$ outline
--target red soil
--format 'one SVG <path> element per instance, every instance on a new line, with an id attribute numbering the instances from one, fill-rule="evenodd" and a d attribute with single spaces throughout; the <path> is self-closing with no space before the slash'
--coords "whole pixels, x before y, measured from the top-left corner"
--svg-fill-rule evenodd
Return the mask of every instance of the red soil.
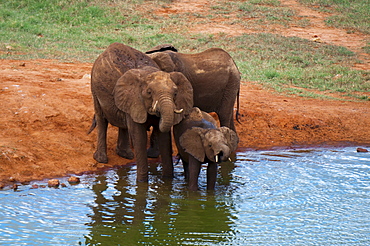
<path id="1" fill-rule="evenodd" d="M 109 164 L 98 164 L 92 158 L 96 143 L 96 131 L 87 136 L 93 113 L 93 107 L 88 74 L 91 70 L 92 64 L 86 63 L 64 63 L 53 60 L 0 60 L 0 92 L 1 98 L 0 111 L 2 116 L 0 120 L 0 187 L 10 182 L 21 182 L 67 175 L 125 164 L 132 162 L 115 155 L 116 128 L 110 127 L 108 143 Z M 240 107 L 242 124 L 236 124 L 240 140 L 239 147 L 256 149 L 276 147 L 284 147 L 333 144 L 370 146 L 370 101 L 355 102 L 323 100 L 281 96 L 265 90 L 256 83 L 244 81 L 241 86 Z M 322 14 L 304 7 L 293 0 L 280 1 L 288 7 L 298 10 L 299 18 L 307 18 L 312 22 L 308 28 L 293 27 L 285 29 L 274 27 L 270 31 L 290 36 L 299 36 L 305 38 L 319 38 L 321 42 L 325 42 L 344 46 L 357 53 L 364 62 L 355 68 L 369 70 L 369 56 L 360 52 L 368 37 L 360 34 L 348 34 L 343 30 L 326 27 L 323 23 L 324 18 Z M 213 28 L 194 25 L 190 31 L 197 32 L 205 30 L 212 33 L 225 32 L 231 35 L 239 35 L 250 31 L 234 26 L 217 25 L 217 19 Z M 193 1 L 175 2 L 171 6 L 171 11 L 206 11 L 210 1 Z M 164 15 L 169 12 L 159 8 L 156 13 Z"/>

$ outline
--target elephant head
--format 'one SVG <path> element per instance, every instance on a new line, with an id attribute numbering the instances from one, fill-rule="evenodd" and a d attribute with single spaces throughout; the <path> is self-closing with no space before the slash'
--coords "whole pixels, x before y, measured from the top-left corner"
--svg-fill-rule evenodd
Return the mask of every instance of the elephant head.
<path id="1" fill-rule="evenodd" d="M 119 78 L 115 86 L 113 94 L 116 106 L 124 112 L 129 114 L 133 121 L 137 123 L 143 123 L 147 121 L 147 114 L 159 116 L 160 118 L 159 128 L 161 132 L 168 132 L 174 124 L 178 124 L 191 109 L 193 105 L 193 90 L 191 85 L 184 75 L 178 72 L 167 73 L 159 70 L 153 67 L 146 67 L 139 69 L 131 69 Z"/>
<path id="2" fill-rule="evenodd" d="M 171 53 L 169 52 L 158 52 L 154 53 L 149 53 L 148 56 L 159 66 L 162 71 L 168 72 L 172 72 L 177 70 L 177 67 L 171 56 Z"/>
<path id="3" fill-rule="evenodd" d="M 236 150 L 238 141 L 238 137 L 234 131 L 226 127 L 214 128 L 206 128 L 194 127 L 187 130 L 181 135 L 180 140 L 180 144 L 185 151 L 201 162 L 205 162 L 206 158 L 210 161 L 218 163 L 227 160 L 232 152 Z"/>

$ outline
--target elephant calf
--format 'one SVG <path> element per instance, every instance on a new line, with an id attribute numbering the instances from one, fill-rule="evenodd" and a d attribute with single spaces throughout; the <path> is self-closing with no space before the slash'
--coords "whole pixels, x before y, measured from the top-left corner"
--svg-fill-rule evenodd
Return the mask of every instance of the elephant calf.
<path id="1" fill-rule="evenodd" d="M 198 179 L 202 163 L 208 163 L 207 174 L 207 189 L 212 190 L 214 189 L 217 176 L 217 164 L 227 160 L 232 152 L 236 150 L 238 142 L 238 137 L 234 131 L 227 127 L 222 127 L 218 128 L 216 122 L 212 116 L 196 107 L 194 107 L 189 115 L 185 117 L 185 119 L 173 127 L 174 136 L 178 151 L 182 160 L 184 166 L 185 176 L 189 181 L 189 190 L 198 190 Z"/>

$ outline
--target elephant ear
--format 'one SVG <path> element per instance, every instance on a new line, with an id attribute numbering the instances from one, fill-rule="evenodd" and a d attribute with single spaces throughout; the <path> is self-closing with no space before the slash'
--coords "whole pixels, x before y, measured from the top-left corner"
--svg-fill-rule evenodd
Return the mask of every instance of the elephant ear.
<path id="1" fill-rule="evenodd" d="M 175 67 L 176 67 L 169 54 L 170 53 L 162 52 L 158 52 L 156 53 L 148 54 L 151 59 L 159 66 L 162 71 L 167 72 L 171 72 L 175 71 Z"/>
<path id="2" fill-rule="evenodd" d="M 223 134 L 225 138 L 226 140 L 227 138 L 227 144 L 229 145 L 231 152 L 235 151 L 237 148 L 237 144 L 238 146 L 239 139 L 237 135 L 234 131 L 227 127 L 220 127 L 220 130 Z"/>
<path id="3" fill-rule="evenodd" d="M 115 86 L 113 93 L 116 106 L 122 111 L 129 114 L 133 120 L 138 123 L 142 123 L 146 122 L 147 118 L 147 113 L 144 102 L 141 96 L 141 88 L 144 81 L 144 76 L 141 70 L 137 69 L 131 69 L 119 78 Z"/>
<path id="4" fill-rule="evenodd" d="M 193 89 L 191 84 L 189 81 L 182 73 L 178 72 L 174 72 L 170 73 L 171 80 L 175 83 L 178 89 L 178 91 L 177 95 L 174 100 L 175 101 L 175 105 L 177 110 L 183 109 L 182 113 L 178 114 L 175 114 L 174 121 L 174 125 L 178 124 L 185 116 L 189 114 L 193 107 Z"/>
<path id="5" fill-rule="evenodd" d="M 199 161 L 204 163 L 205 157 L 205 153 L 202 141 L 204 133 L 204 129 L 197 127 L 193 127 L 193 128 L 186 130 L 181 136 L 179 140 L 180 145 L 184 150 L 187 153 L 191 155 Z"/>

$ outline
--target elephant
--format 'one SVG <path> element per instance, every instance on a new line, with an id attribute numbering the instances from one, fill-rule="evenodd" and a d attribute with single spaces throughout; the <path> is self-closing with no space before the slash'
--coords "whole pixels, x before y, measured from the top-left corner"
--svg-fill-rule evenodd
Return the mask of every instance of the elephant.
<path id="1" fill-rule="evenodd" d="M 189 182 L 189 190 L 198 190 L 198 180 L 202 163 L 208 163 L 207 172 L 207 190 L 214 190 L 217 177 L 217 164 L 229 159 L 230 154 L 236 150 L 239 140 L 237 135 L 234 131 L 227 127 L 217 127 L 217 122 L 212 116 L 196 107 L 194 107 L 190 113 L 178 124 L 173 127 L 173 133 L 178 152 L 183 163 L 186 178 Z"/>
<path id="2" fill-rule="evenodd" d="M 240 84 L 240 73 L 233 59 L 225 50 L 218 48 L 210 48 L 200 53 L 190 54 L 179 53 L 176 48 L 169 44 L 159 45 L 146 52 L 151 58 L 158 65 L 162 71 L 169 72 L 182 72 L 192 85 L 194 95 L 194 107 L 198 107 L 205 112 L 216 112 L 219 118 L 221 126 L 225 126 L 236 131 L 233 118 L 234 106 L 237 98 L 239 98 Z M 239 102 L 238 102 L 236 114 L 236 119 L 239 120 Z"/>
<path id="3" fill-rule="evenodd" d="M 157 65 L 145 54 L 129 46 L 119 43 L 112 43 L 96 60 L 92 68 L 91 83 L 91 89 L 93 97 L 95 113 L 89 133 L 96 127 L 98 131 L 97 148 L 93 156 L 96 161 L 103 163 L 108 163 L 106 137 L 108 123 L 119 128 L 116 152 L 119 156 L 129 159 L 136 158 L 137 168 L 137 181 L 142 182 L 148 181 L 148 164 L 146 151 L 147 139 L 147 131 L 151 126 L 159 131 L 158 137 L 161 144 L 160 151 L 163 167 L 162 176 L 173 178 L 171 129 L 174 124 L 178 124 L 193 107 L 193 92 L 191 84 L 182 73 L 176 72 L 168 73 L 160 70 Z M 130 138 L 133 142 L 134 154 L 130 147 Z"/>
<path id="4" fill-rule="evenodd" d="M 226 126 L 236 132 L 233 116 L 234 112 L 234 105 L 237 99 L 236 119 L 239 123 L 239 107 L 240 73 L 232 57 L 225 51 L 219 48 L 210 48 L 200 53 L 190 54 L 179 53 L 176 48 L 169 44 L 159 45 L 146 52 L 151 58 L 158 65 L 162 71 L 171 72 L 177 71 L 183 73 L 192 85 L 193 91 L 194 107 L 198 107 L 202 110 L 209 113 L 214 112 L 218 115 L 221 126 Z M 157 136 L 152 133 L 151 140 L 151 145 L 148 151 L 148 156 L 153 157 L 158 157 L 158 147 L 156 143 Z"/>

